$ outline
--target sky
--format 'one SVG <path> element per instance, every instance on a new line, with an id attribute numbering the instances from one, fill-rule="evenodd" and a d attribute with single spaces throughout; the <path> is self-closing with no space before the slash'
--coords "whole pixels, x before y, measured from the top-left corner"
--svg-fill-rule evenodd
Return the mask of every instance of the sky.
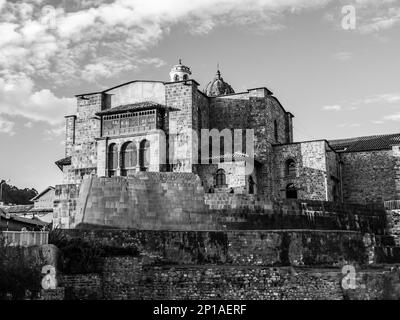
<path id="1" fill-rule="evenodd" d="M 49 185 L 61 184 L 62 174 L 54 162 L 64 157 L 65 115 L 74 114 L 76 109 L 75 94 L 98 91 L 132 80 L 168 80 L 169 69 L 180 59 L 192 69 L 192 78 L 199 82 L 201 90 L 214 77 L 218 62 L 223 77 L 237 92 L 264 86 L 271 90 L 287 111 L 294 114 L 294 137 L 296 141 L 320 139 L 330 139 L 400 132 L 400 0 L 128 0 L 52 0 L 8 1 L 0 0 L 0 179 L 11 179 L 10 184 L 20 187 L 33 187 L 40 191 Z"/>

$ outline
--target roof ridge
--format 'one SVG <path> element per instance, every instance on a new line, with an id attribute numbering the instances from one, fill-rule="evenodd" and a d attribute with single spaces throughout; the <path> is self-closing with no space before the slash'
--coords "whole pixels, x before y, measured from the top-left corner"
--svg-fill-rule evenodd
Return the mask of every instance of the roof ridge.
<path id="1" fill-rule="evenodd" d="M 113 107 L 107 110 L 109 110 L 115 108 L 116 108 L 120 107 L 125 106 L 137 105 L 144 104 L 161 105 L 162 105 L 162 104 L 149 100 L 148 101 L 144 101 L 131 103 L 121 104 L 117 106 Z"/>
<path id="2" fill-rule="evenodd" d="M 380 134 L 365 136 L 361 136 L 349 138 L 335 139 L 330 139 L 327 141 L 332 142 L 339 141 L 354 140 L 364 138 L 364 139 L 369 138 L 383 137 L 392 136 L 400 135 L 400 131 L 399 133 L 384 134 Z"/>
<path id="3" fill-rule="evenodd" d="M 334 149 L 347 152 L 358 151 L 386 150 L 391 149 L 393 145 L 400 144 L 400 133 L 393 133 L 389 134 L 382 134 L 344 139 L 332 140 L 329 141 L 330 144 Z"/>

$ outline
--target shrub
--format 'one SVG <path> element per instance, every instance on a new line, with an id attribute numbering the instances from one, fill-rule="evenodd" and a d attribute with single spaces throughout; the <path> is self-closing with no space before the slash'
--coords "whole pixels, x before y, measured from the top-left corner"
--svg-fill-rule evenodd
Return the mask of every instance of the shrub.
<path id="1" fill-rule="evenodd" d="M 71 274 L 86 273 L 97 273 L 101 271 L 100 269 L 103 253 L 103 249 L 96 243 L 92 241 L 86 241 L 80 238 L 75 238 L 67 241 L 63 241 L 58 243 L 57 245 L 61 252 L 60 259 L 60 264 L 62 272 Z"/>
<path id="2" fill-rule="evenodd" d="M 34 299 L 38 294 L 40 290 L 41 276 L 41 269 L 39 264 L 32 255 L 31 257 L 24 248 L 7 246 L 0 235 L 0 299 L 12 299 L 14 300 L 27 298 Z M 26 295 L 28 290 L 30 294 L 28 298 Z"/>

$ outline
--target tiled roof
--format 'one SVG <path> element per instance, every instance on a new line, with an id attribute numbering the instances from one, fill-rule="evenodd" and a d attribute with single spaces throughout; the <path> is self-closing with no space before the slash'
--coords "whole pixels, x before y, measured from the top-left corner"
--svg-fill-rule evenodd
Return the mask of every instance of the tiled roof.
<path id="1" fill-rule="evenodd" d="M 62 171 L 63 167 L 63 166 L 70 165 L 71 165 L 71 156 L 70 156 L 63 158 L 55 162 L 55 163 Z"/>
<path id="2" fill-rule="evenodd" d="M 0 213 L 1 219 L 9 219 L 13 220 L 18 221 L 25 224 L 29 224 L 39 226 L 46 226 L 50 224 L 35 218 L 33 219 L 21 217 L 14 214 L 10 214 L 10 217 L 8 218 L 6 213 L 5 211 L 0 209 Z"/>
<path id="3" fill-rule="evenodd" d="M 146 102 L 140 102 L 131 104 L 127 104 L 108 109 L 101 111 L 96 113 L 96 115 L 105 115 L 110 114 L 121 113 L 130 111 L 143 110 L 158 108 L 164 109 L 167 108 L 163 105 L 154 102 L 148 101 L 144 101 Z"/>
<path id="4" fill-rule="evenodd" d="M 380 135 L 360 137 L 346 139 L 334 140 L 328 141 L 331 147 L 338 152 L 356 152 L 378 150 L 387 150 L 393 148 L 391 146 L 400 145 L 400 133 L 395 134 Z"/>
<path id="5" fill-rule="evenodd" d="M 34 201 L 38 199 L 43 195 L 49 191 L 50 190 L 54 190 L 55 188 L 51 186 L 49 186 L 40 193 L 31 199 L 30 200 L 30 201 Z"/>
<path id="6" fill-rule="evenodd" d="M 15 214 L 20 214 L 25 213 L 29 211 L 33 208 L 33 205 L 15 205 L 11 206 L 3 206 L 2 208 L 6 213 Z"/>
<path id="7" fill-rule="evenodd" d="M 42 226 L 47 226 L 49 223 L 44 222 L 39 219 L 33 218 L 27 218 L 19 216 L 14 215 L 10 217 L 12 218 L 11 219 L 25 223 L 30 224 Z"/>

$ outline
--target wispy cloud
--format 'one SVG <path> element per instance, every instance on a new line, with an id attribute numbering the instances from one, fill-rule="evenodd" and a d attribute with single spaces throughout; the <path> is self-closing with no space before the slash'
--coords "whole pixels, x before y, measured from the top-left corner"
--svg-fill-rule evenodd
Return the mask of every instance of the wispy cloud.
<path id="1" fill-rule="evenodd" d="M 351 59 L 353 55 L 351 52 L 336 52 L 338 53 L 334 53 L 332 56 L 334 59 L 342 61 L 346 61 Z"/>
<path id="2" fill-rule="evenodd" d="M 354 128 L 359 127 L 362 125 L 358 123 L 341 123 L 343 124 L 339 124 L 338 127 L 345 128 L 343 127 Z"/>
<path id="3" fill-rule="evenodd" d="M 398 5 L 398 0 L 341 0 L 332 2 L 340 2 L 341 5 L 352 5 L 356 10 L 356 27 L 355 31 L 362 34 L 377 34 L 386 30 L 396 27 L 400 25 L 400 9 Z M 329 11 L 324 14 L 324 19 L 336 25 L 343 17 L 340 10 L 335 11 Z"/>
<path id="4" fill-rule="evenodd" d="M 29 119 L 33 121 L 43 121 L 53 125 L 57 125 L 64 120 L 60 115 L 70 113 L 74 110 L 75 102 L 73 98 L 58 98 L 50 91 L 46 89 L 39 90 L 35 90 L 33 81 L 22 74 L 8 79 L 0 78 L 0 113 L 16 116 L 21 116 Z"/>
<path id="5" fill-rule="evenodd" d="M 66 130 L 64 125 L 60 125 L 51 128 L 44 131 L 45 137 L 44 139 L 45 141 L 57 139 L 63 136 L 65 136 Z M 63 138 L 62 141 L 63 142 L 64 142 Z"/>
<path id="6" fill-rule="evenodd" d="M 382 105 L 386 104 L 388 105 L 400 103 L 400 92 L 394 92 L 390 93 L 386 93 L 371 95 L 356 100 L 351 102 L 347 102 L 347 104 L 352 105 L 351 109 L 354 110 L 358 109 L 360 106 L 365 105 Z"/>
<path id="7" fill-rule="evenodd" d="M 379 94 L 371 96 L 365 98 L 362 102 L 366 104 L 377 103 L 383 102 L 386 103 L 393 103 L 400 102 L 400 93 L 389 93 L 385 94 Z"/>
<path id="8" fill-rule="evenodd" d="M 383 117 L 384 120 L 395 121 L 400 121 L 400 113 L 396 113 L 394 114 L 388 115 Z"/>
<path id="9" fill-rule="evenodd" d="M 371 33 L 378 32 L 392 28 L 397 25 L 400 25 L 400 8 L 396 5 L 395 1 L 380 1 L 381 4 L 387 4 L 387 6 L 384 6 L 373 13 L 368 14 L 362 17 L 362 21 L 364 22 L 360 27 L 360 33 Z"/>
<path id="10" fill-rule="evenodd" d="M 329 105 L 323 106 L 323 110 L 332 111 L 340 111 L 342 109 L 341 105 L 337 105 L 337 104 L 335 105 Z"/>
<path id="11" fill-rule="evenodd" d="M 0 116 L 0 133 L 7 134 L 11 136 L 15 134 L 14 127 L 15 126 L 14 122 L 8 120 Z"/>

